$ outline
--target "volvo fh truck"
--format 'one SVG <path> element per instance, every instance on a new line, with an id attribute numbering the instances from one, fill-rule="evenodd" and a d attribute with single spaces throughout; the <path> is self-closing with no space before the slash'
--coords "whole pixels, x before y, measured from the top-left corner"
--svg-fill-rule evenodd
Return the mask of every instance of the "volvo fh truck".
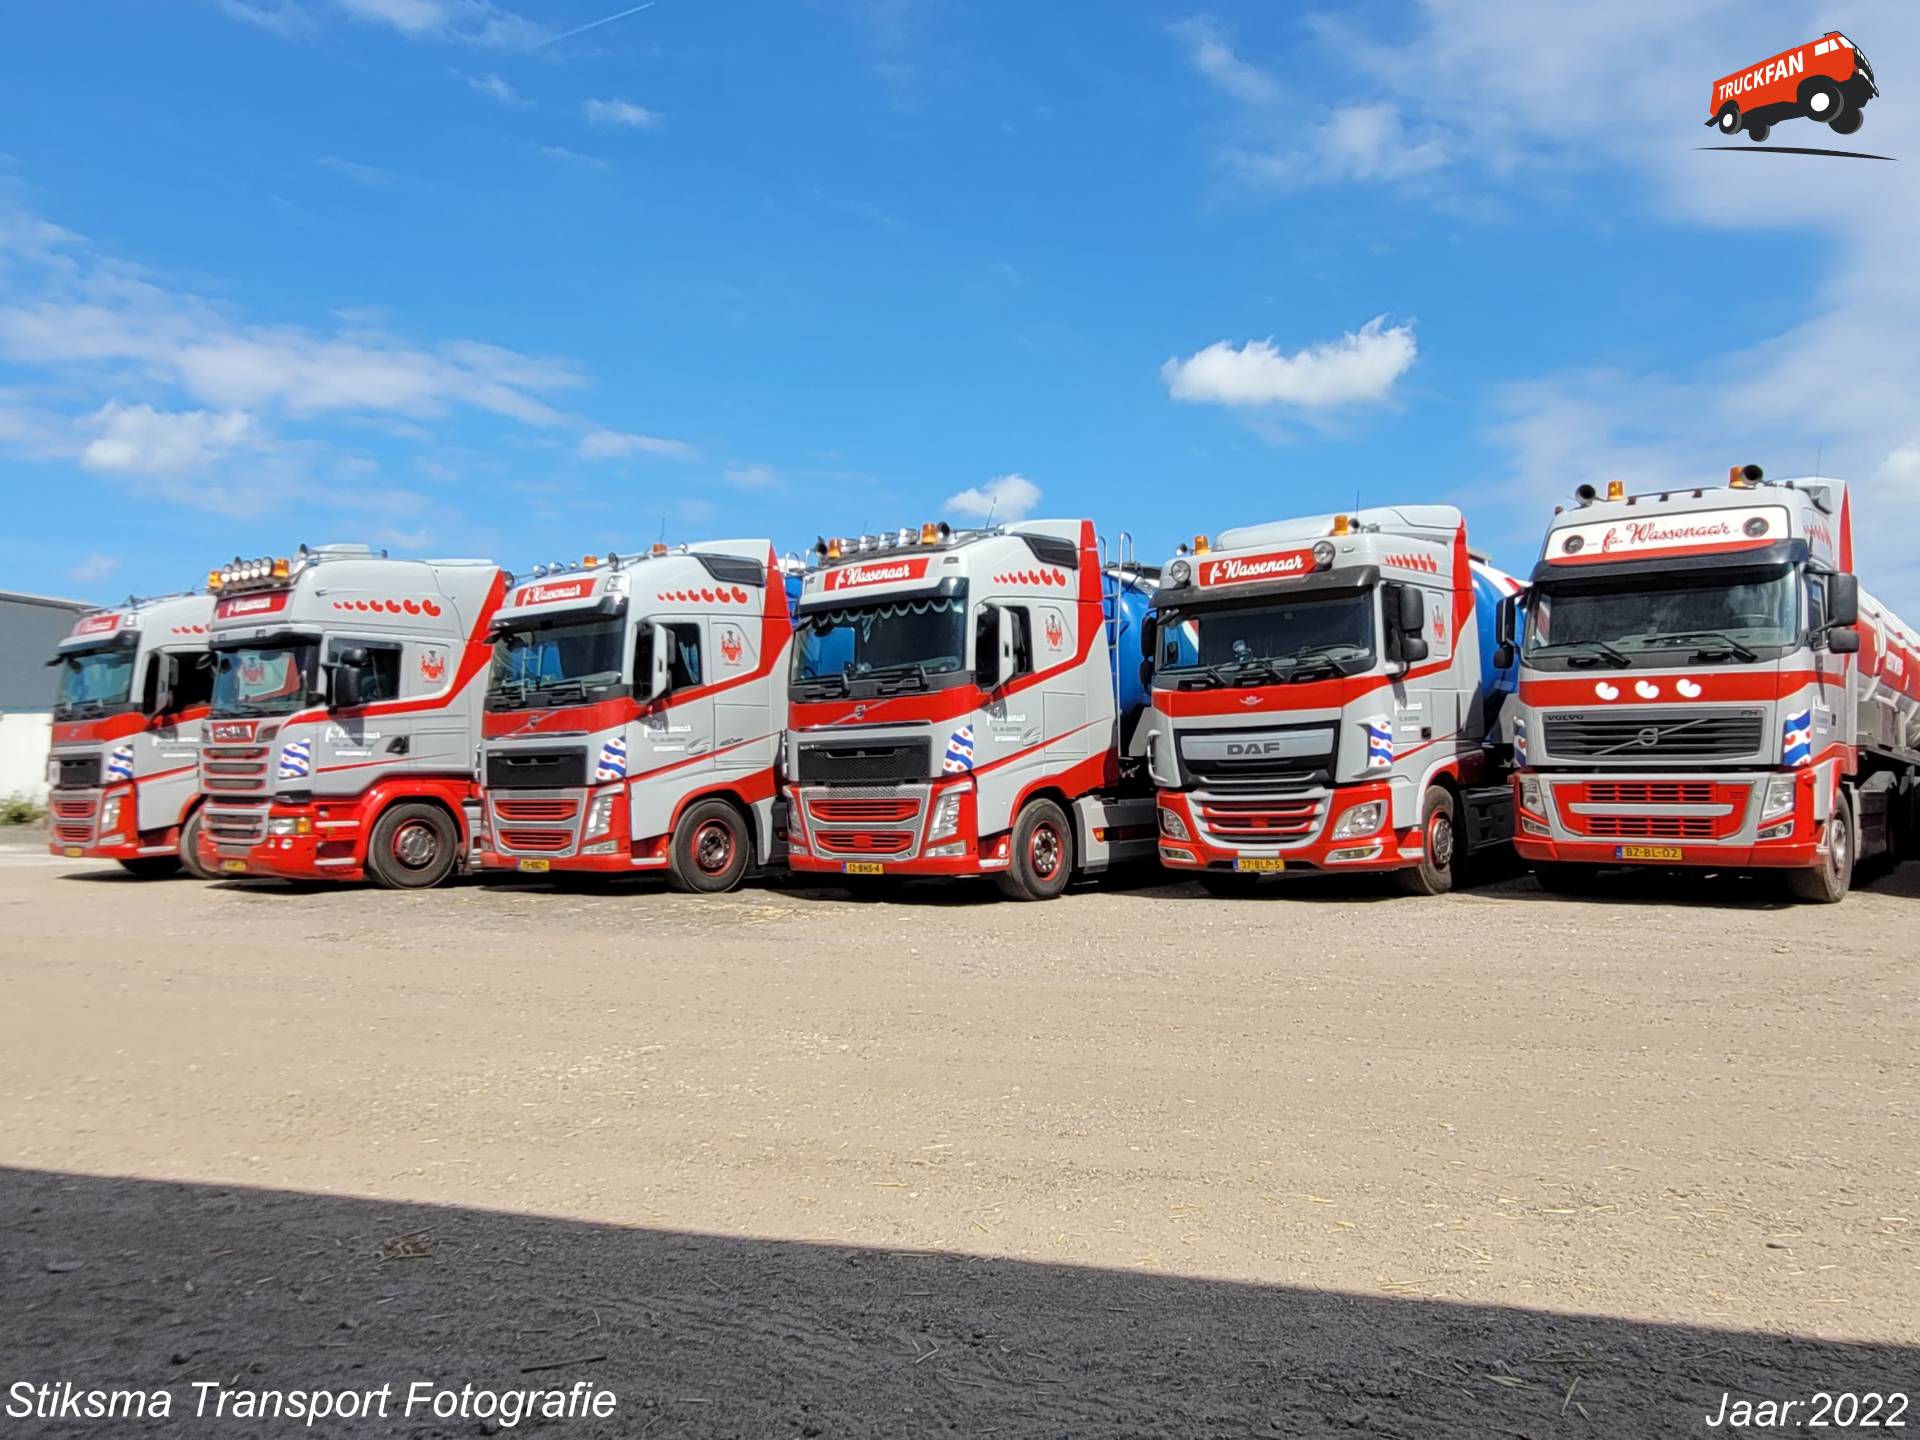
<path id="1" fill-rule="evenodd" d="M 1208 890 L 1237 894 L 1270 872 L 1393 872 L 1410 891 L 1434 895 L 1454 888 L 1469 853 L 1507 845 L 1513 830 L 1503 709 L 1513 690 L 1513 672 L 1494 663 L 1500 602 L 1521 587 L 1470 552 L 1465 520 L 1451 505 L 1407 505 L 1260 524 L 1202 537 L 1167 566 L 1156 601 L 1149 759 L 1159 798 L 1159 856 L 1166 867 L 1193 873 Z"/>
<path id="2" fill-rule="evenodd" d="M 199 769 L 203 803 L 198 852 L 203 866 L 222 874 L 300 879 L 368 879 L 388 888 L 421 888 L 441 883 L 465 864 L 477 836 L 481 795 L 475 771 L 491 648 L 489 633 L 507 586 L 506 573 L 489 561 L 392 559 L 361 545 L 330 545 L 284 557 L 235 562 L 209 576 L 218 595 L 210 627 L 214 685 Z"/>
<path id="3" fill-rule="evenodd" d="M 991 875 L 1011 898 L 1042 899 L 1058 895 L 1073 877 L 1153 853 L 1153 803 L 1141 761 L 1141 633 L 1158 577 L 1119 556 L 1104 564 L 1092 521 L 1063 519 L 958 531 L 942 524 L 818 543 L 800 600 L 790 686 L 791 710 L 785 760 L 791 869 L 847 877 Z"/>
<path id="4" fill-rule="evenodd" d="M 1851 508 L 1846 485 L 1829 477 L 1767 482 L 1759 466 L 1745 466 L 1720 485 L 1630 495 L 1615 481 L 1604 499 L 1584 488 L 1576 505 L 1555 514 L 1531 579 L 1518 699 L 1518 847 L 1548 889 L 1589 891 L 1602 867 L 1618 865 L 1781 872 L 1792 894 L 1817 903 L 1841 900 L 1860 860 L 1895 857 L 1912 838 L 1920 744 L 1920 636 L 1860 588 L 1854 569 Z"/>
<path id="5" fill-rule="evenodd" d="M 787 719 L 786 672 L 792 636 L 787 577 L 767 540 L 745 540 L 666 547 L 633 556 L 586 557 L 578 567 L 546 567 L 510 591 L 492 629 L 493 659 L 484 716 L 485 867 L 536 873 L 665 874 L 674 888 L 715 893 L 735 887 L 753 866 L 777 862 L 776 765 Z"/>
<path id="6" fill-rule="evenodd" d="M 50 852 L 63 857 L 113 859 L 135 876 L 153 877 L 200 869 L 194 846 L 199 825 L 198 758 L 212 683 L 207 637 L 215 601 L 207 592 L 128 601 L 126 605 L 81 616 L 52 659 L 56 680 L 49 776 Z"/>

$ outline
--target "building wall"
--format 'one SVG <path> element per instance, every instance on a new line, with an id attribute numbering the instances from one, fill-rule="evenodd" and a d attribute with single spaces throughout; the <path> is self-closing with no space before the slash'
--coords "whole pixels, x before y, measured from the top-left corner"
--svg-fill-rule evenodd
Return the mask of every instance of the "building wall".
<path id="1" fill-rule="evenodd" d="M 46 795 L 46 766 L 50 740 L 50 710 L 55 676 L 46 666 L 59 640 L 69 634 L 78 615 L 94 608 L 91 604 L 0 591 L 0 797 L 24 795 L 43 802 Z"/>

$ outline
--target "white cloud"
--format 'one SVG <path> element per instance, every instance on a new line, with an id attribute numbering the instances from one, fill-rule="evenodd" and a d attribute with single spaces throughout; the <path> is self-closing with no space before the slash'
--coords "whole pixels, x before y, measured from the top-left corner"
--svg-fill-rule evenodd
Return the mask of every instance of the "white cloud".
<path id="1" fill-rule="evenodd" d="M 1279 99 L 1282 92 L 1277 82 L 1264 70 L 1240 58 L 1210 19 L 1196 16 L 1182 20 L 1169 27 L 1170 31 L 1187 45 L 1191 64 L 1219 89 L 1245 104 L 1266 105 Z"/>
<path id="2" fill-rule="evenodd" d="M 552 37 L 546 28 L 488 0 L 333 0 L 338 7 L 357 20 L 387 26 L 407 38 L 448 41 L 497 50 L 526 50 Z"/>
<path id="3" fill-rule="evenodd" d="M 90 552 L 68 572 L 69 577 L 77 582 L 88 583 L 103 581 L 120 569 L 123 563 L 121 557 L 107 555 L 97 552 Z"/>
<path id="4" fill-rule="evenodd" d="M 396 178 L 392 172 L 379 167 L 331 155 L 318 157 L 317 164 L 359 184 L 374 188 L 381 188 L 391 185 Z"/>
<path id="5" fill-rule="evenodd" d="M 533 102 L 520 95 L 509 82 L 495 72 L 482 75 L 469 75 L 464 77 L 471 88 L 477 92 L 503 104 L 522 107 L 531 106 Z"/>
<path id="6" fill-rule="evenodd" d="M 780 476 L 773 466 L 762 463 L 755 462 L 730 464 L 723 472 L 722 478 L 727 483 L 743 489 L 767 489 L 779 484 Z"/>
<path id="7" fill-rule="evenodd" d="M 166 413 L 147 405 L 128 406 L 110 402 L 91 421 L 100 433 L 81 449 L 80 464 L 90 470 L 138 475 L 173 474 L 199 469 L 223 457 L 253 437 L 253 419 L 244 413 L 199 411 Z"/>
<path id="8" fill-rule="evenodd" d="M 1410 324 L 1387 326 L 1383 315 L 1336 340 L 1285 354 L 1269 338 L 1237 346 L 1227 341 L 1217 341 L 1183 360 L 1170 358 L 1160 371 L 1173 399 L 1245 407 L 1284 405 L 1306 410 L 1326 410 L 1384 400 L 1417 358 L 1417 347 Z"/>
<path id="9" fill-rule="evenodd" d="M 592 99 L 584 103 L 583 112 L 589 122 L 597 125 L 636 128 L 651 128 L 659 123 L 660 117 L 658 113 L 647 108 L 621 99 Z"/>
<path id="10" fill-rule="evenodd" d="M 311 16 L 293 0 L 222 0 L 221 8 L 230 18 L 285 38 L 299 38 L 310 34 L 315 27 Z"/>
<path id="11" fill-rule="evenodd" d="M 991 479 L 983 485 L 965 489 L 947 498 L 945 508 L 953 514 L 992 519 L 996 521 L 1015 521 L 1029 517 L 1038 506 L 1042 497 L 1041 488 L 1023 475 L 1013 472 Z"/>
<path id="12" fill-rule="evenodd" d="M 606 160 L 556 145 L 543 145 L 538 148 L 541 155 L 558 163 L 604 171 L 610 168 Z"/>
<path id="13" fill-rule="evenodd" d="M 577 452 L 580 458 L 593 461 L 620 459 L 636 454 L 646 454 L 684 460 L 697 458 L 697 452 L 693 446 L 679 440 L 601 428 L 589 431 L 578 443 Z"/>

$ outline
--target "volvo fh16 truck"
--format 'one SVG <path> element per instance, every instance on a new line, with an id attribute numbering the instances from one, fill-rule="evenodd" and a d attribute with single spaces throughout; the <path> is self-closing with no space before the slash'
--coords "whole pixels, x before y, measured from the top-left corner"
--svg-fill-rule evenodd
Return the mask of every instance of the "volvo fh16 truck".
<path id="1" fill-rule="evenodd" d="M 511 591 L 492 628 L 494 658 L 486 698 L 482 768 L 485 792 L 484 866 L 523 872 L 664 873 L 677 889 L 700 892 L 731 890 L 753 866 L 779 859 L 775 770 L 787 714 L 786 670 L 792 639 L 788 579 L 766 539 L 654 548 L 636 556 L 586 557 L 578 567 L 543 567 Z"/>
<path id="2" fill-rule="evenodd" d="M 207 646 L 214 601 L 208 593 L 191 593 L 144 600 L 130 598 L 124 606 L 82 615 L 49 664 L 57 670 L 50 763 L 50 852 L 64 857 L 113 859 L 138 877 L 166 876 L 185 867 L 199 874 L 194 844 L 198 827 L 198 755 L 213 680 Z"/>
<path id="3" fill-rule="evenodd" d="M 957 531 L 942 524 L 818 543 L 799 603 L 785 766 L 791 868 L 798 872 L 866 876 L 994 876 L 1005 894 L 1021 900 L 1055 897 L 1077 875 L 1153 853 L 1153 806 L 1139 754 L 1145 702 L 1139 642 L 1157 575 L 1126 562 L 1103 563 L 1092 521 L 1065 519 Z"/>
<path id="4" fill-rule="evenodd" d="M 1158 792 L 1161 863 L 1193 874 L 1211 891 L 1238 892 L 1272 871 L 1387 871 L 1418 894 L 1451 890 L 1469 852 L 1507 844 L 1513 822 L 1502 708 L 1512 692 L 1512 671 L 1494 664 L 1500 601 L 1521 587 L 1469 552 L 1466 521 L 1451 505 L 1377 507 L 1227 530 L 1171 561 L 1156 600 L 1150 762 Z"/>
<path id="5" fill-rule="evenodd" d="M 199 852 L 202 864 L 223 874 L 306 879 L 369 879 L 388 888 L 421 888 L 442 882 L 465 862 L 477 834 L 480 793 L 475 771 L 494 617 L 508 579 L 491 561 L 390 559 L 361 545 L 330 545 L 285 557 L 235 563 L 209 576 L 218 596 L 210 628 L 215 677 L 199 776 L 204 797 Z"/>
<path id="6" fill-rule="evenodd" d="M 1853 570 L 1852 516 L 1845 483 L 1822 477 L 1768 483 L 1758 466 L 1733 468 L 1726 484 L 1631 495 L 1616 480 L 1604 499 L 1584 487 L 1577 505 L 1555 514 L 1531 580 L 1519 691 L 1518 849 L 1550 890 L 1591 890 L 1601 867 L 1617 865 L 1780 871 L 1793 894 L 1818 903 L 1841 900 L 1859 860 L 1896 855 L 1912 836 L 1920 749 L 1920 636 L 1862 590 Z"/>

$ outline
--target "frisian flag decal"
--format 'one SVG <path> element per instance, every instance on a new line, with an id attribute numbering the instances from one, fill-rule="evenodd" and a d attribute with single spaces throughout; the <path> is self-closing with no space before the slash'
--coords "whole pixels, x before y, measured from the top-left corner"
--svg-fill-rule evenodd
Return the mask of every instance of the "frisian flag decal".
<path id="1" fill-rule="evenodd" d="M 1515 716 L 1513 746 L 1515 764 L 1524 765 L 1527 759 L 1527 729 L 1525 716 Z"/>
<path id="2" fill-rule="evenodd" d="M 1363 722 L 1367 732 L 1367 769 L 1390 768 L 1394 762 L 1394 743 L 1391 720 L 1385 717 L 1371 717 Z"/>
<path id="3" fill-rule="evenodd" d="M 278 770 L 278 778 L 283 780 L 310 778 L 312 769 L 311 758 L 311 739 L 288 741 L 282 748 Z"/>
<path id="4" fill-rule="evenodd" d="M 134 776 L 134 751 L 132 745 L 122 745 L 113 749 L 107 757 L 105 765 L 105 775 L 109 781 L 132 780 Z"/>
<path id="5" fill-rule="evenodd" d="M 950 774 L 966 773 L 972 770 L 974 762 L 974 731 L 970 724 L 955 730 L 950 737 L 943 762 L 943 772 Z"/>
<path id="6" fill-rule="evenodd" d="M 595 779 L 597 783 L 621 780 L 627 777 L 627 749 L 624 739 L 616 737 L 607 741 L 601 749 L 596 766 Z"/>
<path id="7" fill-rule="evenodd" d="M 1786 717 L 1783 723 L 1783 764 L 1789 767 L 1799 767 L 1811 764 L 1811 711 L 1808 709 Z"/>

